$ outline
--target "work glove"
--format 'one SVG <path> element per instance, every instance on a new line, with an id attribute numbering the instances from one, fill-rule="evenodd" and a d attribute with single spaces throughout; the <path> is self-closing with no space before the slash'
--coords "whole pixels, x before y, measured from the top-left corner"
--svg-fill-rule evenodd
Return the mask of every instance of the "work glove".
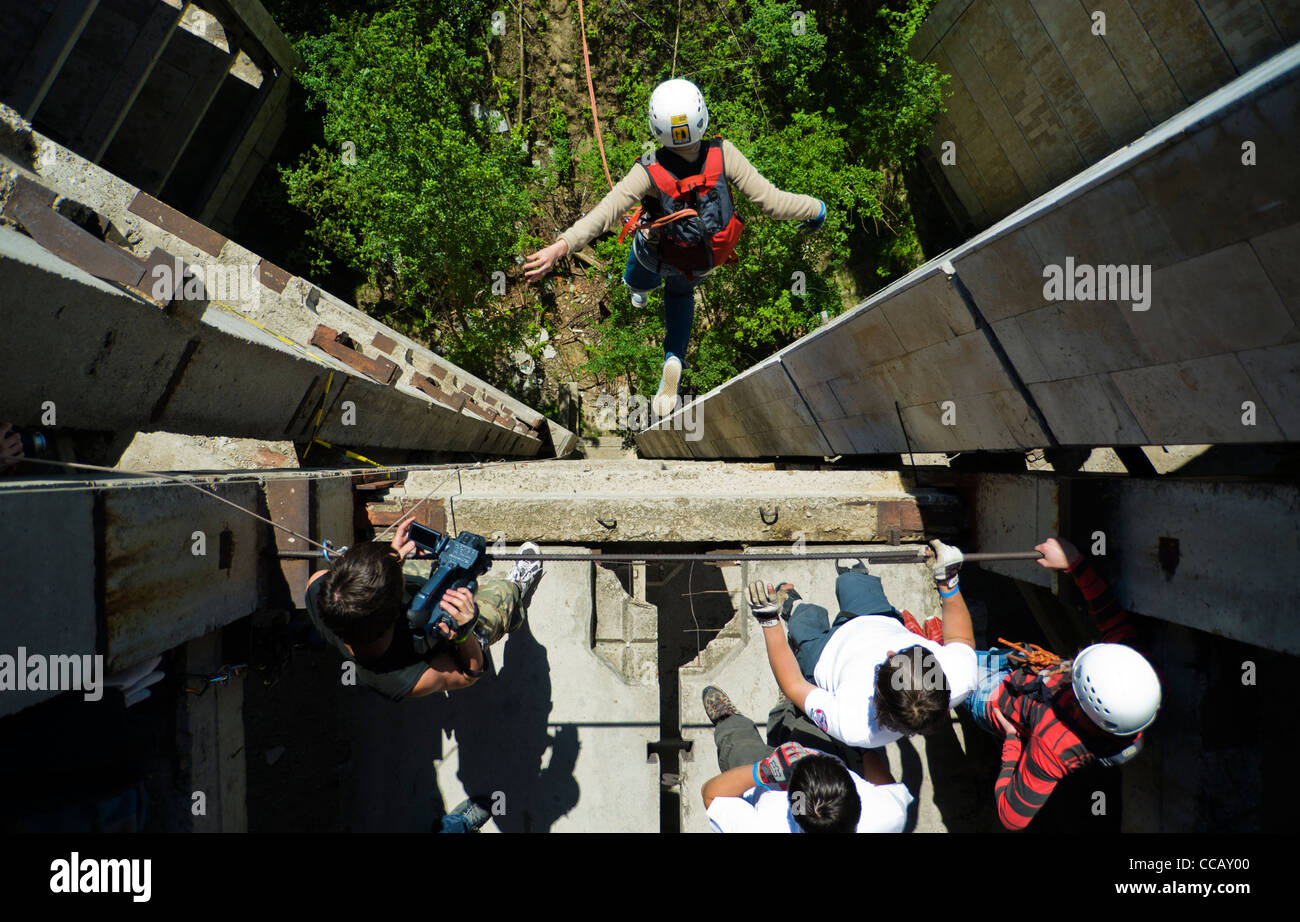
<path id="1" fill-rule="evenodd" d="M 749 588 L 749 604 L 751 612 L 762 628 L 777 626 L 781 617 L 788 619 L 795 600 L 802 598 L 793 588 L 785 588 L 786 584 L 779 590 L 775 591 L 769 586 L 760 580 L 752 583 Z"/>
<path id="2" fill-rule="evenodd" d="M 797 743 L 787 742 L 776 749 L 768 756 L 759 762 L 756 774 L 761 783 L 772 789 L 783 790 L 788 788 L 792 767 L 795 762 L 814 752 Z"/>
<path id="3" fill-rule="evenodd" d="M 950 590 L 958 586 L 958 573 L 964 560 L 964 556 L 961 550 L 935 539 L 929 542 L 934 555 L 929 565 L 936 583 L 941 590 Z"/>
<path id="4" fill-rule="evenodd" d="M 800 226 L 800 233 L 809 234 L 818 231 L 824 226 L 827 210 L 825 203 L 821 201 L 820 206 L 820 211 L 817 217 L 802 222 Z"/>

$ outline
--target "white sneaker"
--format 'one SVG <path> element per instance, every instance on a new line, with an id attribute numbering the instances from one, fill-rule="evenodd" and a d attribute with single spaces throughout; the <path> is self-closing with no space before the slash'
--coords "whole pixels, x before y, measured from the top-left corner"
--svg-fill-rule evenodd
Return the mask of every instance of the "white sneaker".
<path id="1" fill-rule="evenodd" d="M 543 570 L 543 562 L 539 560 L 528 560 L 522 559 L 515 562 L 507 579 L 520 587 L 521 596 L 527 596 L 528 592 L 540 577 Z M 519 549 L 520 554 L 540 555 L 540 547 L 532 542 L 525 542 Z"/>
<path id="2" fill-rule="evenodd" d="M 661 380 L 658 390 L 652 401 L 652 410 L 656 417 L 663 418 L 668 416 L 675 410 L 678 400 L 678 386 L 682 371 L 682 364 L 680 359 L 675 356 L 671 356 L 664 362 Z"/>
<path id="3" fill-rule="evenodd" d="M 638 308 L 643 308 L 648 304 L 649 296 L 649 292 L 645 291 L 632 290 L 630 295 L 632 305 Z"/>

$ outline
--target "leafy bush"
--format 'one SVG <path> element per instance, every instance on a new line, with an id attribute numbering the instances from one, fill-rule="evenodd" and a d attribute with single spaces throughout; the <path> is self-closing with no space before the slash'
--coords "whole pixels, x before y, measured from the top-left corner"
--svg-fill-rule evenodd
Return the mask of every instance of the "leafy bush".
<path id="1" fill-rule="evenodd" d="M 487 3 L 457 2 L 454 17 L 429 15 L 426 4 L 406 2 L 369 17 L 331 18 L 327 32 L 303 37 L 296 46 L 306 62 L 302 80 L 312 103 L 322 107 L 324 144 L 282 174 L 291 201 L 313 218 L 317 268 L 336 258 L 366 272 L 381 295 L 378 313 L 396 326 L 437 344 L 450 358 L 481 374 L 500 374 L 523 319 L 503 311 L 492 295 L 494 274 L 510 268 L 525 239 L 533 169 L 522 152 L 519 131 L 499 132 L 490 112 L 507 110 L 506 87 L 495 86 L 469 23 L 489 20 Z"/>

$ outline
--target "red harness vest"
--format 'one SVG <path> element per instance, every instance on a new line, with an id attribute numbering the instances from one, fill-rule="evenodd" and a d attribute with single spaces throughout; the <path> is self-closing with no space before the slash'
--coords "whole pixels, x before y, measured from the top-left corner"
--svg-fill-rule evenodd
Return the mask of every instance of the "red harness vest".
<path id="1" fill-rule="evenodd" d="M 651 244 L 660 260 L 687 274 L 709 270 L 717 266 L 736 261 L 734 251 L 745 226 L 735 215 L 730 186 L 726 180 L 721 138 L 703 142 L 706 151 L 702 173 L 678 179 L 659 162 L 657 154 L 642 162 L 658 193 L 635 211 L 620 235 L 620 243 L 632 228 L 661 230 L 657 245 Z"/>

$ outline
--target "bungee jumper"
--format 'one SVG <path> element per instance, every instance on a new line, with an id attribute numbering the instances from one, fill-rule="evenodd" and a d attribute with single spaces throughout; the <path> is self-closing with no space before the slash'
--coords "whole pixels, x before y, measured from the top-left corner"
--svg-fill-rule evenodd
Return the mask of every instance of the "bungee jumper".
<path id="1" fill-rule="evenodd" d="M 769 218 L 801 221 L 806 231 L 817 231 L 825 224 L 826 204 L 814 197 L 782 191 L 762 176 L 732 143 L 720 137 L 706 138 L 710 115 L 702 93 L 690 80 L 674 79 L 661 83 L 652 93 L 648 108 L 648 124 L 659 148 L 643 157 L 595 208 L 560 234 L 553 244 L 527 257 L 525 276 L 531 282 L 546 276 L 558 259 L 584 247 L 636 207 L 624 226 L 620 242 L 631 233 L 632 241 L 623 278 L 635 306 L 645 306 L 652 290 L 664 286 L 665 357 L 660 384 L 651 405 L 654 415 L 664 417 L 673 412 L 694 318 L 694 290 L 715 268 L 736 261 L 735 250 L 744 228 L 734 209 L 732 185 Z"/>

